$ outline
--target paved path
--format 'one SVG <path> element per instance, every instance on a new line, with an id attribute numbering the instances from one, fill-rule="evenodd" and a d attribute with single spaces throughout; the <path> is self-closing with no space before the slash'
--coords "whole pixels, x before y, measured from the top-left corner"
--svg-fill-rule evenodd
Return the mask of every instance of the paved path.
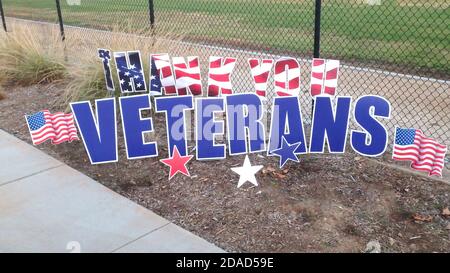
<path id="1" fill-rule="evenodd" d="M 183 229 L 103 186 L 90 178 L 28 144 L 0 130 L 0 252 L 70 252 L 74 251 L 89 252 L 222 252 L 223 250 Z"/>

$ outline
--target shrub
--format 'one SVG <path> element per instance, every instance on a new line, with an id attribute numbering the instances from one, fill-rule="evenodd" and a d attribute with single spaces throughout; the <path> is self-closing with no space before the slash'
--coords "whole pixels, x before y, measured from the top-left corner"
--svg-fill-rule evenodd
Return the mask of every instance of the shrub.
<path id="1" fill-rule="evenodd" d="M 46 33 L 33 31 L 32 27 L 25 25 L 18 26 L 13 24 L 10 32 L 6 33 L 2 32 L 0 36 L 0 81 L 13 85 L 21 85 L 26 86 L 36 84 L 53 82 L 64 78 L 67 73 L 66 65 L 64 59 L 64 46 L 60 39 L 55 31 L 51 29 Z"/>
<path id="2" fill-rule="evenodd" d="M 69 105 L 70 102 L 88 100 L 92 101 L 99 98 L 103 98 L 111 95 L 120 96 L 120 90 L 115 67 L 113 59 L 110 64 L 115 87 L 115 94 L 109 94 L 107 93 L 102 63 L 97 57 L 97 48 L 104 48 L 113 51 L 140 50 L 145 73 L 148 74 L 149 70 L 149 61 L 148 57 L 150 53 L 170 52 L 171 49 L 177 41 L 181 40 L 181 37 L 168 34 L 160 34 L 156 36 L 152 33 L 126 34 L 123 32 L 113 31 L 106 36 L 102 34 L 91 40 L 82 39 L 84 35 L 79 35 L 80 39 L 74 38 L 78 36 L 73 32 L 70 39 L 69 59 L 70 63 L 69 68 L 69 82 L 64 94 L 62 103 Z M 149 79 L 147 78 L 147 83 L 149 83 Z"/>

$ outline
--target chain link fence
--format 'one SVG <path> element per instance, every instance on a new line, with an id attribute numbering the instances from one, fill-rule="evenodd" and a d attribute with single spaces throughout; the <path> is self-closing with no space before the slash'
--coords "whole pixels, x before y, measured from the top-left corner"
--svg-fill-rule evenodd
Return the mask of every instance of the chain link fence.
<path id="1" fill-rule="evenodd" d="M 289 56 L 297 58 L 301 62 L 302 76 L 300 97 L 304 106 L 304 116 L 310 119 L 311 98 L 309 94 L 309 81 L 312 57 L 319 54 L 321 58 L 342 60 L 337 94 L 356 97 L 366 94 L 384 95 L 391 103 L 393 111 L 388 125 L 391 131 L 395 126 L 421 128 L 425 133 L 450 146 L 450 15 L 450 0 L 227 0 L 59 0 L 65 31 L 75 28 L 83 30 L 84 38 L 88 39 L 94 35 L 108 36 L 112 32 L 122 31 L 130 34 L 153 33 L 157 35 L 168 33 L 182 36 L 182 41 L 176 46 L 179 56 L 185 56 L 186 52 L 200 56 L 203 66 L 207 68 L 209 55 L 238 57 L 238 62 L 231 78 L 234 89 L 241 92 L 254 90 L 247 62 L 248 57 L 275 58 Z M 2 0 L 4 13 L 8 21 L 17 18 L 56 24 L 60 22 L 57 11 L 57 0 Z M 273 95 L 273 85 L 267 90 Z"/>

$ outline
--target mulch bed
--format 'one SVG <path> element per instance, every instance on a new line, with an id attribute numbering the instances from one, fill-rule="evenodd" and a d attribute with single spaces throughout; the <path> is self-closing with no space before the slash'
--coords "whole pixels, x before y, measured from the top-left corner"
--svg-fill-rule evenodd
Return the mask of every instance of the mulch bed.
<path id="1" fill-rule="evenodd" d="M 301 163 L 289 162 L 283 170 L 278 169 L 277 158 L 268 157 L 263 154 L 251 154 L 250 159 L 253 164 L 264 165 L 264 169 L 258 173 L 257 178 L 260 185 L 254 188 L 249 182 L 237 190 L 238 175 L 229 168 L 242 165 L 245 156 L 235 156 L 219 161 L 200 162 L 192 160 L 188 165 L 192 178 L 178 175 L 168 182 L 168 168 L 157 160 L 168 156 L 164 134 L 155 136 L 158 140 L 160 157 L 156 159 L 127 160 L 122 135 L 119 131 L 119 162 L 101 165 L 91 165 L 82 142 L 67 143 L 56 146 L 46 143 L 37 147 L 113 190 L 228 251 L 239 252 L 363 252 L 370 241 L 380 242 L 382 252 L 447 252 L 450 248 L 450 217 L 443 213 L 444 209 L 450 206 L 450 186 L 429 178 L 402 171 L 350 153 L 342 155 L 301 155 Z M 31 141 L 23 115 L 45 109 L 62 112 L 66 106 L 58 103 L 64 84 L 39 86 L 8 88 L 7 98 L 0 101 L 0 128 L 27 142 Z M 160 131 L 165 131 L 163 115 L 157 114 L 154 118 L 156 128 Z"/>

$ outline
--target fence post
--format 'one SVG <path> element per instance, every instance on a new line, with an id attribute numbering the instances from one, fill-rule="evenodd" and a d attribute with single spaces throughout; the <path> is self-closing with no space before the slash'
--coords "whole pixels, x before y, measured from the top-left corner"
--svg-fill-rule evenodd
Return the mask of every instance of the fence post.
<path id="1" fill-rule="evenodd" d="M 148 2 L 149 10 L 149 14 L 150 24 L 152 31 L 154 28 L 155 20 L 154 9 L 154 5 L 153 0 L 149 0 Z"/>
<path id="2" fill-rule="evenodd" d="M 314 50 L 313 54 L 314 58 L 319 58 L 320 56 L 320 35 L 321 29 L 320 31 L 321 25 L 321 0 L 315 0 L 315 17 L 314 36 Z"/>
<path id="3" fill-rule="evenodd" d="M 0 0 L 0 10 L 1 16 L 3 27 L 5 32 L 7 32 L 6 22 L 5 20 L 4 11 L 3 7 L 2 0 Z"/>
<path id="4" fill-rule="evenodd" d="M 320 31 L 321 23 L 321 0 L 315 0 L 315 10 L 314 37 L 314 42 L 313 57 L 316 58 L 320 58 L 320 35 L 321 29 Z M 314 103 L 315 101 L 313 97 L 312 101 L 311 116 L 311 120 L 314 113 Z"/>
<path id="5" fill-rule="evenodd" d="M 61 37 L 62 41 L 65 41 L 65 36 L 64 25 L 62 15 L 61 9 L 60 0 L 56 0 L 56 4 L 58 17 L 59 24 Z"/>

